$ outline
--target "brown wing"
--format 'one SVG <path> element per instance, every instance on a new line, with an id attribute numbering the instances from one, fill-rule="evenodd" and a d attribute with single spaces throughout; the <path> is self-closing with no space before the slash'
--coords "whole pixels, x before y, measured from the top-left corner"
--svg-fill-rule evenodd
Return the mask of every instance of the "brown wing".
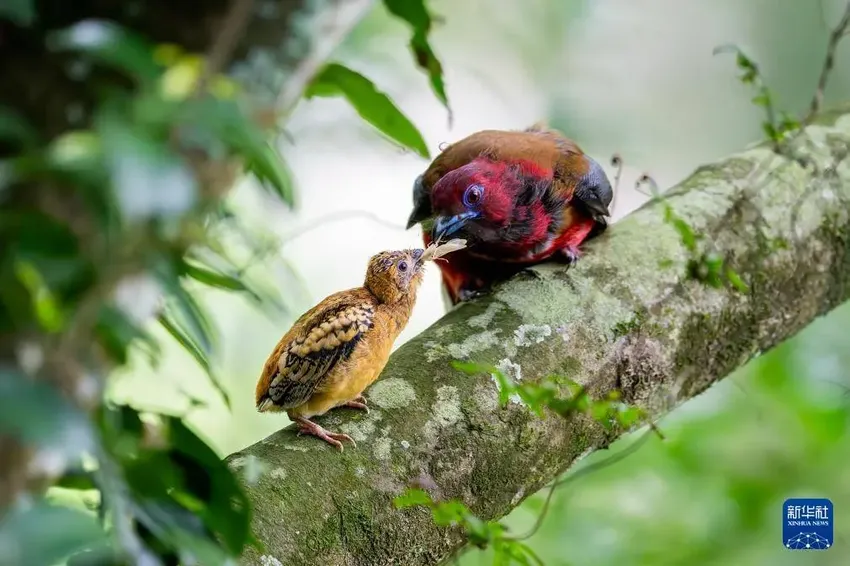
<path id="1" fill-rule="evenodd" d="M 375 306 L 373 301 L 355 294 L 348 295 L 340 294 L 331 297 L 304 315 L 282 339 L 266 363 L 257 388 L 256 402 L 259 409 L 264 410 L 271 405 L 284 410 L 296 407 L 307 401 L 335 367 L 349 358 L 356 347 L 374 324 Z"/>

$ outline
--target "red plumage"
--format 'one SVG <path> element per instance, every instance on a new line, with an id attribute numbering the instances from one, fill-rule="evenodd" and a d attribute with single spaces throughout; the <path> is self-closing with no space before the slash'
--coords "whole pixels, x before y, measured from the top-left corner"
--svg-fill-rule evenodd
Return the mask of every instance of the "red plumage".
<path id="1" fill-rule="evenodd" d="M 613 192 L 604 170 L 573 142 L 555 130 L 536 125 L 522 131 L 481 131 L 448 146 L 416 181 L 414 188 L 414 206 L 407 227 L 423 222 L 423 236 L 426 245 L 436 238 L 461 237 L 467 240 L 469 247 L 453 254 L 439 264 L 446 289 L 454 305 L 527 267 L 551 259 L 577 260 L 581 243 L 606 229 Z"/>

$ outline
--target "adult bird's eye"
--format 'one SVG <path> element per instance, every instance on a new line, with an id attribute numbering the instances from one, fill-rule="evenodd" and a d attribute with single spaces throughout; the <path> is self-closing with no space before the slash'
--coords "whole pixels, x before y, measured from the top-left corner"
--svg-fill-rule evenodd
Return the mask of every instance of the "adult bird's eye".
<path id="1" fill-rule="evenodd" d="M 483 187 L 479 185 L 470 185 L 465 191 L 463 197 L 463 204 L 467 207 L 472 207 L 476 205 L 480 202 L 483 195 Z"/>
<path id="2" fill-rule="evenodd" d="M 408 266 L 406 261 L 400 261 L 398 264 L 398 270 L 402 272 L 404 272 L 407 270 Z"/>

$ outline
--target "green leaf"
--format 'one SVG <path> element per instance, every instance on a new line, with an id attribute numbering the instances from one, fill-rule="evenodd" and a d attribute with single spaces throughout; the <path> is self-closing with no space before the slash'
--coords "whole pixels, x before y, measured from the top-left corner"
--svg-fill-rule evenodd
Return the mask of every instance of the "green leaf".
<path id="1" fill-rule="evenodd" d="M 97 421 L 101 434 L 102 442 L 108 452 L 116 459 L 125 460 L 136 458 L 139 452 L 144 430 L 144 426 L 137 411 L 131 407 L 124 405 L 103 404 L 99 408 L 97 414 Z"/>
<path id="2" fill-rule="evenodd" d="M 726 267 L 726 276 L 728 281 L 739 291 L 743 293 L 749 293 L 749 287 L 746 283 L 735 270 L 730 267 Z"/>
<path id="3" fill-rule="evenodd" d="M 429 494 L 424 490 L 416 488 L 410 488 L 394 499 L 394 504 L 396 508 L 401 509 L 416 506 L 429 506 L 432 504 L 432 500 Z"/>
<path id="4" fill-rule="evenodd" d="M 234 275 L 228 274 L 201 266 L 194 262 L 186 261 L 183 267 L 185 275 L 207 286 L 224 290 L 239 291 L 249 291 L 239 278 Z"/>
<path id="5" fill-rule="evenodd" d="M 469 375 L 475 375 L 483 373 L 493 373 L 498 371 L 494 366 L 480 363 L 455 360 L 451 362 L 451 366 L 455 369 L 460 371 Z"/>
<path id="6" fill-rule="evenodd" d="M 488 523 L 471 514 L 467 514 L 464 518 L 465 528 L 466 532 L 471 544 L 475 545 L 482 548 L 491 541 L 491 531 Z"/>
<path id="7" fill-rule="evenodd" d="M 764 92 L 759 94 L 752 99 L 752 103 L 758 106 L 767 107 L 771 105 L 771 101 L 768 93 Z"/>
<path id="8" fill-rule="evenodd" d="M 35 22 L 37 15 L 35 7 L 35 0 L 4 0 L 0 5 L 0 20 L 5 19 L 10 21 L 20 27 L 29 27 Z"/>
<path id="9" fill-rule="evenodd" d="M 95 328 L 95 333 L 99 342 L 111 359 L 121 365 L 128 363 L 130 347 L 135 345 L 147 353 L 152 363 L 156 363 L 161 356 L 161 348 L 154 338 L 146 331 L 134 322 L 121 310 L 113 306 L 104 306 L 100 310 Z"/>
<path id="10" fill-rule="evenodd" d="M 400 111 L 386 94 L 379 92 L 371 81 L 362 75 L 340 64 L 330 63 L 312 81 L 305 91 L 305 98 L 344 96 L 351 104 L 361 117 L 387 136 L 405 147 L 411 149 L 424 158 L 430 158 L 426 144 L 421 134 L 408 118 Z"/>
<path id="11" fill-rule="evenodd" d="M 384 4 L 389 12 L 393 15 L 409 24 L 414 31 L 410 41 L 410 47 L 417 65 L 427 72 L 433 91 L 442 104 L 451 112 L 446 94 L 442 66 L 431 47 L 428 38 L 433 23 L 433 19 L 428 11 L 424 0 L 384 0 Z"/>
<path id="12" fill-rule="evenodd" d="M 160 77 L 161 69 L 153 57 L 153 47 L 139 36 L 112 22 L 103 20 L 89 19 L 77 23 L 65 29 L 49 33 L 46 40 L 48 48 L 54 51 L 74 51 L 87 54 L 96 61 L 118 70 L 123 71 L 144 82 L 150 83 Z"/>
<path id="13" fill-rule="evenodd" d="M 20 143 L 24 148 L 29 149 L 37 145 L 39 141 L 38 132 L 15 110 L 6 106 L 0 106 L 0 141 Z M 2 8 L 0 8 L 0 15 L 2 15 Z"/>
<path id="14" fill-rule="evenodd" d="M 270 193 L 277 197 L 290 206 L 295 205 L 295 185 L 293 173 L 283 157 L 274 149 L 270 143 L 266 142 L 261 145 L 257 145 L 250 154 L 245 154 L 245 170 L 254 175 L 264 188 Z"/>
<path id="15" fill-rule="evenodd" d="M 198 564 L 206 566 L 226 566 L 234 564 L 233 558 L 229 555 L 217 544 L 211 539 L 194 535 L 182 529 L 171 529 L 168 535 L 174 546 L 180 549 L 182 553 L 188 554 Z"/>
<path id="16" fill-rule="evenodd" d="M 151 531 L 156 533 L 158 546 L 166 545 L 178 553 L 183 564 L 196 564 L 206 566 L 223 566 L 233 563 L 233 558 L 213 539 L 195 514 L 169 501 L 159 501 L 147 500 L 137 506 L 141 522 Z M 165 554 L 161 549 L 159 554 Z M 174 560 L 169 563 L 178 563 Z"/>
<path id="17" fill-rule="evenodd" d="M 163 286 L 167 294 L 167 299 L 164 311 L 175 327 L 181 328 L 191 341 L 197 345 L 206 357 L 211 354 L 217 340 L 215 330 L 211 322 L 202 308 L 191 294 L 184 288 L 181 280 L 186 264 L 184 259 L 180 255 L 173 257 L 161 257 L 155 262 L 154 269 L 156 276 Z"/>
<path id="18" fill-rule="evenodd" d="M 196 361 L 207 374 L 213 386 L 222 398 L 228 409 L 232 408 L 229 395 L 218 379 L 209 360 L 208 355 L 190 334 L 188 330 L 174 319 L 169 313 L 163 312 L 158 315 L 157 319 L 163 327 Z"/>
<path id="19" fill-rule="evenodd" d="M 626 406 L 617 412 L 617 420 L 623 427 L 627 428 L 631 427 L 644 417 L 644 411 L 638 407 L 634 406 Z"/>
<path id="20" fill-rule="evenodd" d="M 197 513 L 209 529 L 219 535 L 231 554 L 240 555 L 250 536 L 251 507 L 247 496 L 231 471 L 216 453 L 178 418 L 170 417 L 168 421 L 169 436 L 173 449 L 183 454 L 198 464 L 200 470 L 205 472 L 210 481 L 208 496 L 204 501 L 204 508 Z M 191 482 L 198 481 L 199 475 L 194 473 L 186 479 Z"/>
<path id="21" fill-rule="evenodd" d="M 432 516 L 435 523 L 439 526 L 448 526 L 456 524 L 462 524 L 466 516 L 470 514 L 469 509 L 461 501 L 455 500 L 442 502 L 432 507 Z"/>
<path id="22" fill-rule="evenodd" d="M 112 189 L 122 216 L 131 221 L 143 221 L 157 217 L 180 218 L 197 203 L 198 189 L 195 176 L 184 161 L 166 143 L 132 124 L 114 108 L 106 108 L 96 119 L 96 129 L 101 138 L 111 178 Z"/>
<path id="23" fill-rule="evenodd" d="M 264 188 L 290 206 L 294 206 L 295 186 L 292 173 L 280 154 L 269 142 L 265 134 L 239 107 L 234 101 L 205 97 L 188 101 L 181 109 L 181 120 L 190 125 L 210 134 L 209 139 L 216 142 L 220 141 L 225 143 L 229 149 L 243 158 L 246 170 L 256 176 Z"/>
<path id="24" fill-rule="evenodd" d="M 81 468 L 76 468 L 71 470 L 66 471 L 63 476 L 53 483 L 53 486 L 65 489 L 78 490 L 93 490 L 98 488 L 94 481 L 91 473 L 86 471 Z"/>
<path id="25" fill-rule="evenodd" d="M 0 524 L 0 543 L 3 559 L 22 566 L 43 566 L 55 564 L 84 549 L 93 549 L 106 547 L 109 543 L 109 538 L 96 521 L 93 515 L 74 509 L 57 505 L 53 505 L 42 500 L 27 508 L 11 510 Z"/>
<path id="26" fill-rule="evenodd" d="M 68 458 L 75 458 L 82 452 L 91 451 L 95 445 L 95 437 L 89 422 L 84 413 L 72 405 L 52 387 L 43 381 L 36 381 L 18 372 L 10 370 L 0 370 L 0 434 L 7 434 L 17 438 L 24 443 L 50 449 Z"/>
<path id="27" fill-rule="evenodd" d="M 30 296 L 35 317 L 42 329 L 49 333 L 57 333 L 65 327 L 66 317 L 57 299 L 46 284 L 39 270 L 31 263 L 19 260 L 14 263 L 14 270 L 19 282 L 26 288 Z"/>
<path id="28" fill-rule="evenodd" d="M 254 280 L 244 268 L 237 268 L 231 260 L 226 257 L 223 250 L 215 250 L 211 247 L 196 247 L 189 251 L 183 261 L 181 274 L 207 286 L 227 291 L 244 292 L 258 306 L 262 307 L 264 313 L 272 315 L 286 311 L 279 297 L 267 289 L 259 282 Z M 253 247 L 256 243 L 249 243 Z M 253 253 L 260 253 L 256 249 Z"/>
<path id="29" fill-rule="evenodd" d="M 672 217 L 671 223 L 679 234 L 682 242 L 686 249 L 692 252 L 696 250 L 696 243 L 697 239 L 695 234 L 689 224 L 679 217 Z"/>

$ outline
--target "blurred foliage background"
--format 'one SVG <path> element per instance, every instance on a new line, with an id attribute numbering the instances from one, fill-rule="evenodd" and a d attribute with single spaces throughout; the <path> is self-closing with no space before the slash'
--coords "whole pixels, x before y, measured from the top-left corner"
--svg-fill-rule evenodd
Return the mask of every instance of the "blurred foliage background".
<path id="1" fill-rule="evenodd" d="M 626 168 L 614 215 L 621 218 L 647 198 L 631 188 L 639 174 L 649 171 L 664 189 L 698 167 L 761 139 L 761 111 L 751 103 L 752 92 L 738 81 L 733 57 L 711 53 L 719 44 L 736 43 L 757 61 L 781 108 L 803 115 L 822 67 L 828 33 L 845 7 L 840 0 L 717 0 L 713 2 L 670 0 L 431 0 L 430 9 L 439 16 L 431 40 L 443 66 L 452 119 L 429 87 L 427 76 L 411 64 L 407 47 L 410 29 L 378 5 L 332 57 L 369 77 L 417 125 L 433 155 L 440 144 L 486 128 L 513 129 L 546 118 L 603 163 L 615 152 L 623 156 Z M 850 553 L 850 389 L 850 308 L 843 306 L 779 348 L 765 354 L 659 423 L 668 441 L 653 439 L 622 461 L 559 489 L 540 529 L 528 542 L 548 565 L 846 564 Z M 342 99 L 316 97 L 300 102 L 277 146 L 290 166 L 296 192 L 294 209 L 259 189 L 255 178 L 242 180 L 227 199 L 228 208 L 260 243 L 251 250 L 231 231 L 221 235 L 226 247 L 236 255 L 243 275 L 280 299 L 280 310 L 258 310 L 247 296 L 198 285 L 188 287 L 219 333 L 219 347 L 211 362 L 232 404 L 230 411 L 195 359 L 157 324 L 145 329 L 161 340 L 162 358 L 155 366 L 140 347 L 111 377 L 107 394 L 114 402 L 186 416 L 186 421 L 222 457 L 287 425 L 285 416 L 257 415 L 253 405 L 254 384 L 267 354 L 297 316 L 328 293 L 360 284 L 368 257 L 380 249 L 419 245 L 419 231 L 403 231 L 410 205 L 412 180 L 427 166 L 422 156 L 388 143 Z M 835 505 L 836 546 L 826 553 L 790 553 L 781 546 L 781 502 L 792 496 L 829 497 Z M 423 330 L 445 312 L 436 270 L 428 273 L 412 320 L 397 345 Z M 839 49 L 837 65 L 826 94 L 826 104 L 850 99 L 850 40 Z M 536 494 L 505 520 L 513 532 L 525 532 L 540 514 L 544 494 Z M 130 301 L 142 310 L 157 298 L 142 285 L 128 290 Z M 635 434 L 579 463 L 579 469 L 627 447 Z M 464 566 L 492 563 L 491 554 L 474 550 L 459 559 Z M 77 491 L 53 489 L 54 500 L 79 504 Z"/>

